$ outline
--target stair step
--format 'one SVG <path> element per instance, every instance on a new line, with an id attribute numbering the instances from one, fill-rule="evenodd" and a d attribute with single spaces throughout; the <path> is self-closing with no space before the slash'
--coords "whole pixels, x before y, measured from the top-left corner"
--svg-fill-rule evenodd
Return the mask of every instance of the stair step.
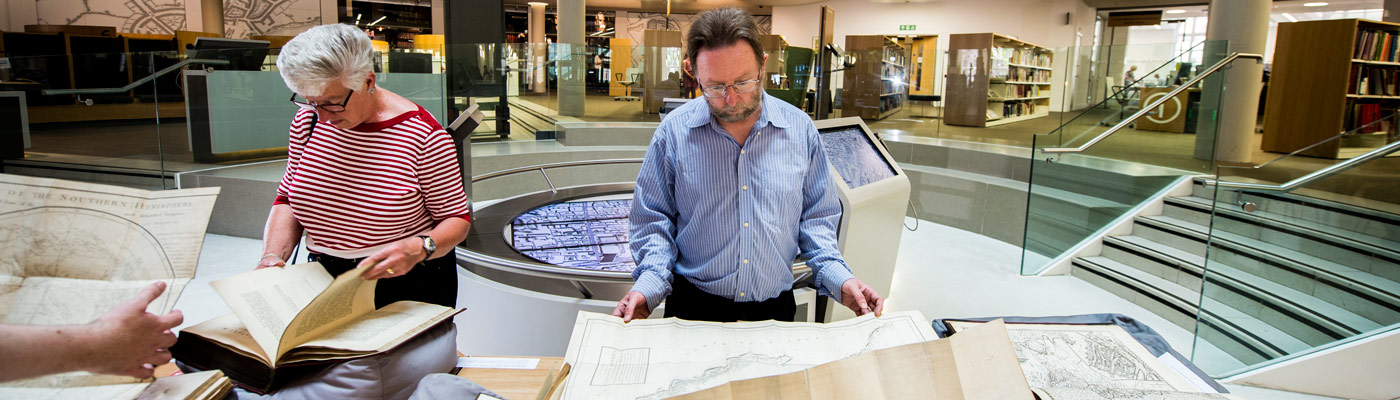
<path id="1" fill-rule="evenodd" d="M 1218 304 L 1227 304 L 1249 315 L 1257 317 L 1275 316 L 1267 319 L 1275 325 L 1286 329 L 1303 341 L 1318 345 L 1376 328 L 1380 325 L 1345 308 L 1219 262 L 1213 262 L 1208 273 L 1210 284 L 1203 287 L 1208 296 Z M 1202 290 L 1201 277 L 1204 272 L 1202 257 L 1137 236 L 1120 236 L 1106 239 L 1104 255 L 1110 258 L 1123 257 L 1119 252 L 1131 252 L 1138 255 L 1136 260 L 1117 260 L 1163 280 L 1196 291 Z M 1145 262 L 1157 265 L 1141 265 Z"/>
<path id="2" fill-rule="evenodd" d="M 1219 207 L 1216 211 L 1218 216 L 1272 230 L 1286 232 L 1303 240 L 1314 240 L 1364 256 L 1370 256 L 1392 264 L 1400 264 L 1400 242 L 1381 237 L 1374 236 L 1322 223 L 1261 210 L 1250 213 L 1245 212 L 1232 205 Z M 1198 197 L 1166 198 L 1167 205 L 1191 209 L 1205 216 L 1208 222 L 1211 204 L 1210 200 Z M 1258 229 L 1250 228 L 1247 233 L 1252 237 L 1260 238 L 1262 234 L 1256 233 Z M 1203 225 L 1202 221 L 1192 217 L 1191 221 Z M 1396 280 L 1400 280 L 1400 271 L 1396 271 Z"/>
<path id="3" fill-rule="evenodd" d="M 1196 304 L 1199 298 L 1196 292 L 1159 277 L 1104 257 L 1075 258 L 1073 274 L 1078 277 L 1142 306 L 1188 330 L 1196 330 Z M 1311 346 L 1266 323 L 1228 306 L 1213 304 L 1202 312 L 1203 321 L 1220 334 L 1207 338 L 1212 344 L 1246 364 L 1252 364 L 1310 348 Z"/>
<path id="4" fill-rule="evenodd" d="M 1394 242 L 1400 242 L 1400 215 L 1332 201 L 1289 193 L 1268 193 L 1246 192 L 1242 197 L 1257 204 L 1259 210 L 1321 224 L 1334 228 L 1385 239 Z M 1204 198 L 1208 202 L 1214 193 L 1213 188 L 1201 185 L 1202 179 L 1198 177 L 1193 188 L 1194 197 Z M 1239 191 L 1220 191 L 1221 201 L 1231 205 L 1241 196 Z"/>
<path id="5" fill-rule="evenodd" d="M 1214 259 L 1287 286 L 1313 296 L 1326 296 L 1334 304 L 1346 304 L 1357 305 L 1356 301 L 1367 301 L 1386 308 L 1386 310 L 1353 310 L 1378 323 L 1387 324 L 1400 320 L 1400 282 L 1395 281 L 1293 249 L 1233 233 L 1216 230 L 1212 240 L 1218 250 L 1225 250 L 1249 259 L 1218 254 Z M 1171 230 L 1203 243 L 1207 235 L 1207 227 L 1170 217 L 1138 217 L 1139 223 L 1153 229 Z"/>

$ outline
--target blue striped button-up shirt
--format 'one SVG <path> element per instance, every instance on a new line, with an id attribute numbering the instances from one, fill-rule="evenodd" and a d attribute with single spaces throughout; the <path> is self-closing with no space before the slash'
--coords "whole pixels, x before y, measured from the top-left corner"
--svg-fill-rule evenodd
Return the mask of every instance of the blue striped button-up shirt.
<path id="1" fill-rule="evenodd" d="M 805 113 L 765 93 L 758 122 L 742 146 L 713 119 L 702 96 L 672 111 L 655 132 L 638 176 L 630 218 L 630 247 L 638 266 L 633 272 L 634 290 L 644 294 L 652 311 L 671 291 L 674 274 L 685 277 L 703 291 L 742 302 L 772 299 L 792 287 L 791 263 L 799 255 L 807 259 L 818 283 L 818 293 L 839 298 L 841 285 L 853 276 L 838 250 L 836 230 L 842 212 L 819 134 Z"/>

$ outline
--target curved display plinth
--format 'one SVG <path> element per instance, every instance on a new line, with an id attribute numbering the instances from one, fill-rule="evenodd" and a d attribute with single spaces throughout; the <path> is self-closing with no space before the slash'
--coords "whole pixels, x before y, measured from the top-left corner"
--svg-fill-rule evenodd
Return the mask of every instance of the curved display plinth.
<path id="1" fill-rule="evenodd" d="M 631 196 L 634 186 L 631 182 L 570 187 L 519 195 L 474 210 L 470 232 L 457 251 L 459 269 L 459 305 L 467 309 L 456 318 L 460 327 L 480 327 L 459 332 L 458 349 L 471 355 L 563 356 L 578 311 L 610 313 L 616 304 L 632 287 L 631 272 L 572 268 L 546 264 L 522 255 L 507 239 L 507 229 L 518 216 L 544 206 L 564 202 L 619 195 Z M 805 277 L 811 273 L 803 261 L 793 265 L 794 276 Z M 652 314 L 658 318 L 664 311 L 664 305 Z"/>

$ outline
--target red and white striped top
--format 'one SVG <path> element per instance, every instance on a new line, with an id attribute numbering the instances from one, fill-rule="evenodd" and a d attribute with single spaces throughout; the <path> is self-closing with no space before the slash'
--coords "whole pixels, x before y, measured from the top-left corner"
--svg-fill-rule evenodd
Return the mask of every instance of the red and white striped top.
<path id="1" fill-rule="evenodd" d="M 455 149 L 449 135 L 426 110 L 420 108 L 414 112 L 408 112 L 386 121 L 362 124 L 350 130 L 340 129 L 328 123 L 318 123 L 312 134 L 307 130 L 314 112 L 299 109 L 291 124 L 287 168 L 278 188 L 275 204 L 289 204 L 308 236 L 308 249 L 342 258 L 366 257 L 390 242 L 431 230 L 439 222 L 448 218 L 470 219 Z"/>

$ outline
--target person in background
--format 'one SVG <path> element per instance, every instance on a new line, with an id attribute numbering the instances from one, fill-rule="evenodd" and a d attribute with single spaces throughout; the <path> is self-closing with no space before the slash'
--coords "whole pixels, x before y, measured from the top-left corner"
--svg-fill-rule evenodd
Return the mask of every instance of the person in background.
<path id="1" fill-rule="evenodd" d="M 22 379 L 73 371 L 86 371 L 99 374 L 121 375 L 144 379 L 152 377 L 156 366 L 168 363 L 172 358 L 167 348 L 175 343 L 177 337 L 171 330 L 182 323 L 183 315 L 178 309 L 161 316 L 146 312 L 147 306 L 167 288 L 165 282 L 156 282 L 144 288 L 134 297 L 108 311 L 96 320 L 84 325 L 51 326 L 0 324 L 0 374 L 0 382 Z"/>
<path id="2" fill-rule="evenodd" d="M 1138 80 L 1135 76 L 1136 70 L 1139 68 L 1135 65 L 1130 67 L 1124 74 L 1123 84 L 1126 88 L 1126 86 L 1131 86 Z"/>
<path id="3" fill-rule="evenodd" d="M 837 248 L 836 226 L 842 213 L 822 143 L 812 121 L 802 111 L 762 91 L 765 58 L 755 22 L 748 13 L 732 7 L 701 13 L 689 30 L 683 68 L 697 79 L 704 95 L 671 112 L 653 135 L 637 180 L 630 218 L 630 247 L 637 262 L 632 290 L 620 300 L 612 314 L 626 321 L 646 317 L 665 299 L 667 317 L 713 321 L 766 320 L 793 321 L 796 307 L 792 292 L 792 262 L 800 254 L 812 269 L 818 293 L 832 296 L 859 315 L 883 312 L 883 299 L 871 288 L 853 275 Z"/>

